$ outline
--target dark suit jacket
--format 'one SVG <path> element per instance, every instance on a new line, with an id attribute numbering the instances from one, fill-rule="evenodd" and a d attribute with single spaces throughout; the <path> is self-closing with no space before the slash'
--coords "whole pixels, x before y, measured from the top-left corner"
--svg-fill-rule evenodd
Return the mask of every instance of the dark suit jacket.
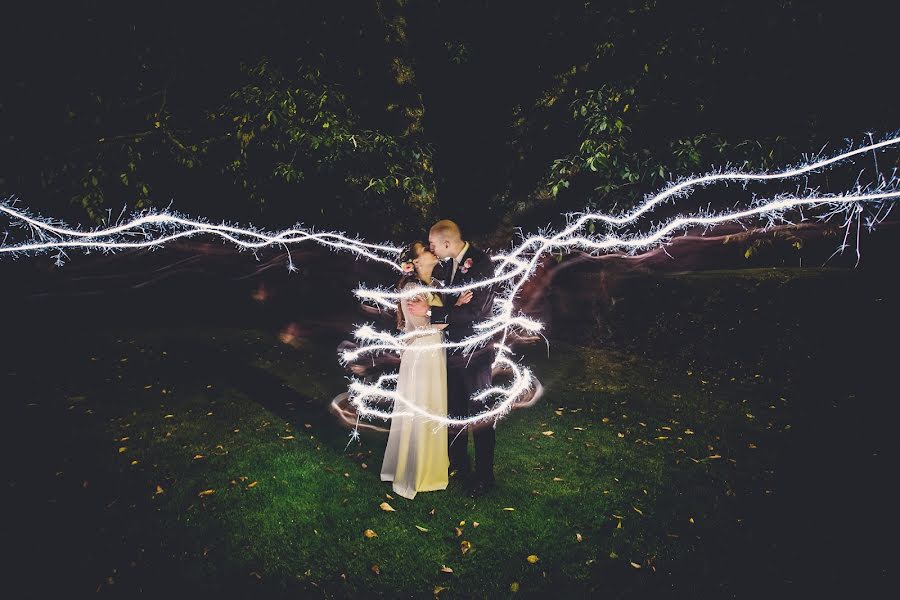
<path id="1" fill-rule="evenodd" d="M 474 334 L 473 324 L 487 319 L 491 316 L 494 297 L 493 286 L 473 290 L 473 297 L 470 302 L 461 306 L 454 306 L 458 298 L 457 294 L 442 294 L 443 307 L 432 307 L 431 323 L 436 324 L 448 324 L 446 331 L 449 341 L 457 342 Z M 493 277 L 494 267 L 489 255 L 471 244 L 463 256 L 452 284 L 454 287 Z M 454 262 L 448 259 L 436 266 L 432 274 L 438 286 L 449 286 Z M 472 266 L 464 273 L 462 269 L 465 261 L 472 258 Z"/>

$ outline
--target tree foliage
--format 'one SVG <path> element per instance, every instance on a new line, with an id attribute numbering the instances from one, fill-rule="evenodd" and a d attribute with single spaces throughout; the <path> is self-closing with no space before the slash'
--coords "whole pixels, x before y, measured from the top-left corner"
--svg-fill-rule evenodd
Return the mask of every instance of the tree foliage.
<path id="1" fill-rule="evenodd" d="M 14 65 L 0 103 L 4 130 L 0 193 L 20 195 L 29 205 L 71 218 L 86 214 L 97 222 L 123 207 L 138 209 L 172 205 L 177 209 L 214 218 L 283 226 L 298 221 L 368 234 L 417 235 L 431 218 L 450 217 L 486 235 L 501 223 L 527 224 L 528 219 L 589 207 L 608 210 L 634 203 L 672 178 L 728 164 L 758 170 L 790 160 L 802 151 L 869 130 L 889 129 L 890 102 L 881 97 L 865 103 L 849 90 L 833 87 L 828 95 L 802 94 L 812 84 L 839 81 L 833 60 L 840 53 L 825 42 L 854 24 L 853 11 L 838 12 L 787 0 L 748 4 L 730 0 L 687 7 L 652 0 L 536 4 L 386 0 L 344 5 L 277 1 L 230 10 L 202 5 L 133 13 L 113 3 L 72 3 L 49 16 L 34 8 L 17 20 L 23 24 L 5 43 L 35 60 Z M 852 65 L 853 74 L 881 73 L 885 46 L 874 42 L 864 58 Z M 815 46 L 819 58 L 798 68 L 793 59 Z M 862 51 L 844 50 L 841 59 L 863 58 Z"/>

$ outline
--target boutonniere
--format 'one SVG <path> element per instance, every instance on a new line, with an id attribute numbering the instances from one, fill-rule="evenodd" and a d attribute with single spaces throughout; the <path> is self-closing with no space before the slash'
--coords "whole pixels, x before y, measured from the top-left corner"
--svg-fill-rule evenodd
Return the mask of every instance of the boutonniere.
<path id="1" fill-rule="evenodd" d="M 472 267 L 473 263 L 472 259 L 471 258 L 467 258 L 460 267 L 460 271 L 465 274 Z"/>

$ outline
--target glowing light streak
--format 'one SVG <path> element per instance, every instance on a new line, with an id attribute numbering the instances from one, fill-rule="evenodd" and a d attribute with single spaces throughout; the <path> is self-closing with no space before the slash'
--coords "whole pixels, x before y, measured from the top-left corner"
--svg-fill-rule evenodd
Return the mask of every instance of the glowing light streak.
<path id="1" fill-rule="evenodd" d="M 525 238 L 508 253 L 499 253 L 491 258 L 497 265 L 491 278 L 463 285 L 426 287 L 405 291 L 359 288 L 353 292 L 360 299 L 396 311 L 398 301 L 428 292 L 459 293 L 493 286 L 496 291 L 489 318 L 473 325 L 476 333 L 458 342 L 412 342 L 423 336 L 436 336 L 432 327 L 398 334 L 364 325 L 354 330 L 354 337 L 362 343 L 357 349 L 341 353 L 341 362 L 348 363 L 370 354 L 456 350 L 467 356 L 478 350 L 495 353 L 492 368 L 499 367 L 513 376 L 508 386 L 496 386 L 477 392 L 470 401 L 486 405 L 484 410 L 463 419 L 428 413 L 390 387 L 396 385 L 397 374 L 381 375 L 374 384 L 352 379 L 349 388 L 349 402 L 356 410 L 357 422 L 350 439 L 358 439 L 360 419 L 391 419 L 394 415 L 425 419 L 439 426 L 464 427 L 502 418 L 522 396 L 532 389 L 539 393 L 540 385 L 531 372 L 511 359 L 512 350 L 506 341 L 513 332 L 540 333 L 544 324 L 515 311 L 515 299 L 547 253 L 581 251 L 592 253 L 624 251 L 632 254 L 655 246 L 664 248 L 675 232 L 700 227 L 707 229 L 723 223 L 756 218 L 767 222 L 763 229 L 778 222 L 791 223 L 785 215 L 796 210 L 805 221 L 803 209 L 820 208 L 827 209 L 814 218 L 824 221 L 843 215 L 844 240 L 836 253 L 846 249 L 854 219 L 857 231 L 857 256 L 864 204 L 874 204 L 879 212 L 865 220 L 869 230 L 889 215 L 895 201 L 900 199 L 896 178 L 886 180 L 879 175 L 878 189 L 871 191 L 857 187 L 854 193 L 831 195 L 780 196 L 754 201 L 749 208 L 718 212 L 704 211 L 673 217 L 643 233 L 622 233 L 641 222 L 659 204 L 687 195 L 690 190 L 722 182 L 762 182 L 800 177 L 863 154 L 900 144 L 899 136 L 773 173 L 717 172 L 672 183 L 629 212 L 616 216 L 600 213 L 583 213 L 560 232 L 545 232 Z M 243 250 L 311 242 L 384 264 L 402 273 L 396 259 L 401 249 L 389 244 L 372 244 L 336 233 L 319 233 L 299 227 L 275 233 L 195 220 L 166 212 L 143 213 L 128 222 L 90 231 L 77 230 L 16 210 L 11 204 L 0 202 L 0 210 L 19 226 L 31 229 L 33 240 L 10 245 L 0 244 L 0 254 L 21 255 L 55 250 L 60 264 L 66 249 L 115 251 L 130 248 L 155 248 L 177 239 L 207 234 L 217 236 Z M 586 234 L 582 232 L 589 223 L 601 223 L 605 228 L 603 232 Z M 394 403 L 391 412 L 376 406 L 378 400 Z M 295 269 L 288 250 L 288 269 Z M 500 399 L 489 405 L 487 401 L 495 396 Z"/>

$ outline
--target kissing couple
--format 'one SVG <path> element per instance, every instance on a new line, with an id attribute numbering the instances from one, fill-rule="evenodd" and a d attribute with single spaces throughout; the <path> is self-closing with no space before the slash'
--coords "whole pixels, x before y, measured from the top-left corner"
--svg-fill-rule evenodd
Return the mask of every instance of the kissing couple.
<path id="1" fill-rule="evenodd" d="M 491 345 L 486 345 L 467 355 L 458 347 L 442 348 L 442 342 L 458 342 L 474 334 L 474 324 L 489 319 L 495 294 L 489 285 L 457 294 L 424 292 L 400 301 L 397 311 L 398 330 L 412 334 L 401 356 L 396 392 L 423 411 L 456 419 L 464 419 L 491 407 L 471 400 L 474 394 L 491 386 L 493 355 Z M 494 486 L 493 463 L 496 431 L 492 423 L 469 426 L 445 425 L 411 413 L 395 402 L 381 473 L 381 481 L 392 481 L 393 491 L 409 500 L 419 492 L 447 489 L 450 476 L 464 481 L 473 497 L 481 496 Z M 427 244 L 416 240 L 404 250 L 400 262 L 405 273 L 398 284 L 398 291 L 407 292 L 420 288 L 460 287 L 491 277 L 493 273 L 490 256 L 464 239 L 457 224 L 449 220 L 442 220 L 431 226 Z M 468 451 L 469 429 L 474 439 L 475 463 L 472 473 Z"/>

